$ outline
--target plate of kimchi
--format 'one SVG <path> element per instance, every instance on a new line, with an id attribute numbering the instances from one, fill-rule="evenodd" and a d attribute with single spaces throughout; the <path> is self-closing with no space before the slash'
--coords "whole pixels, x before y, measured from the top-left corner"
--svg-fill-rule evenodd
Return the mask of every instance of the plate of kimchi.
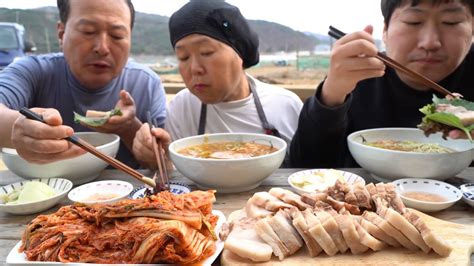
<path id="1" fill-rule="evenodd" d="M 220 211 L 212 209 L 212 204 L 215 200 L 214 191 L 195 191 L 180 195 L 166 191 L 140 199 L 128 199 L 112 204 L 78 205 L 68 205 L 61 208 L 55 213 L 37 216 L 28 224 L 22 236 L 22 240 L 15 245 L 6 258 L 6 262 L 11 265 L 22 265 L 37 264 L 60 265 L 68 262 L 76 264 L 92 265 L 113 264 L 139 264 L 143 265 L 174 264 L 189 264 L 212 265 L 223 249 L 224 243 L 219 237 L 219 233 L 226 220 L 225 215 Z"/>

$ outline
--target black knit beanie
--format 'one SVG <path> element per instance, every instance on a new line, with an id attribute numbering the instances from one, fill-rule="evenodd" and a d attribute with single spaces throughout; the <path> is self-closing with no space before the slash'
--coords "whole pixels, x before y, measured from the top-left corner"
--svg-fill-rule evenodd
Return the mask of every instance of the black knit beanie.
<path id="1" fill-rule="evenodd" d="M 191 34 L 202 34 L 223 42 L 233 48 L 243 60 L 243 67 L 248 68 L 259 63 L 259 54 L 258 50 L 259 40 L 257 35 L 249 26 L 246 19 L 243 17 L 238 8 L 223 1 L 213 0 L 191 0 L 172 15 L 169 21 L 170 40 L 173 48 L 179 40 Z"/>

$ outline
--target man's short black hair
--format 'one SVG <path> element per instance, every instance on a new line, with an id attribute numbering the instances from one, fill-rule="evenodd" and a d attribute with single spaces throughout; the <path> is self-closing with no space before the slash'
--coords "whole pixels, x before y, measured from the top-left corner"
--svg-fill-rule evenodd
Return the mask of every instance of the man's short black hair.
<path id="1" fill-rule="evenodd" d="M 60 21 L 65 25 L 67 21 L 70 13 L 70 1 L 68 0 L 57 0 L 57 6 L 59 11 Z M 135 10 L 133 4 L 130 0 L 125 0 L 130 10 L 131 18 L 131 27 L 133 30 L 135 15 Z"/>
<path id="2" fill-rule="evenodd" d="M 381 3 L 381 9 L 385 24 L 388 26 L 390 20 L 393 13 L 395 9 L 399 7 L 403 4 L 409 2 L 411 2 L 411 6 L 417 6 L 423 0 L 382 0 Z M 470 8 L 471 14 L 474 14 L 474 0 L 459 0 L 461 3 Z M 433 5 L 438 5 L 444 3 L 454 2 L 458 0 L 430 0 Z"/>

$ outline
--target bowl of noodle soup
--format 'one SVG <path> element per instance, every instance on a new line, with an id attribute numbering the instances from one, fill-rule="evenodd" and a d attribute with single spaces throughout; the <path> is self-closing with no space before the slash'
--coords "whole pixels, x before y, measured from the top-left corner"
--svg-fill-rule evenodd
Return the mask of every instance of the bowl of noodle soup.
<path id="1" fill-rule="evenodd" d="M 377 128 L 358 131 L 351 134 L 347 137 L 348 147 L 355 161 L 363 168 L 369 172 L 376 180 L 387 182 L 402 178 L 426 178 L 440 180 L 445 180 L 455 176 L 468 167 L 472 163 L 474 143 L 466 139 L 443 139 L 441 134 L 432 134 L 428 137 L 424 135 L 423 131 L 415 128 Z"/>
<path id="2" fill-rule="evenodd" d="M 282 139 L 270 135 L 246 133 L 220 133 L 218 134 L 208 134 L 189 137 L 177 140 L 171 143 L 169 147 L 170 158 L 178 171 L 191 180 L 201 189 L 215 189 L 219 193 L 235 193 L 250 190 L 258 186 L 267 177 L 280 167 L 285 157 L 287 146 L 286 142 Z"/>

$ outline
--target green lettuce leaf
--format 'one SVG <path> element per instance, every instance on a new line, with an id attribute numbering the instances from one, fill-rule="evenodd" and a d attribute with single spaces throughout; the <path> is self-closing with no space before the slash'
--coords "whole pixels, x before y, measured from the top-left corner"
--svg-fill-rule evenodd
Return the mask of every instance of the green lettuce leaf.
<path id="1" fill-rule="evenodd" d="M 435 95 L 433 95 L 433 100 L 432 98 L 433 103 L 435 106 L 439 104 L 450 104 L 454 106 L 461 106 L 467 109 L 468 110 L 474 111 L 474 102 L 472 102 L 462 99 L 457 99 L 449 100 L 445 98 L 439 98 Z"/>
<path id="2" fill-rule="evenodd" d="M 461 121 L 458 117 L 450 113 L 444 112 L 436 112 L 436 106 L 439 104 L 450 104 L 456 106 L 461 106 L 469 110 L 474 111 L 474 103 L 461 99 L 455 99 L 451 100 L 438 98 L 436 95 L 433 95 L 433 103 L 425 106 L 419 110 L 425 115 L 422 122 L 419 126 L 421 128 L 432 123 L 438 123 L 459 129 L 465 132 L 469 139 L 472 141 L 472 138 L 470 134 L 471 131 L 474 130 L 474 124 L 469 126 L 464 126 Z"/>
<path id="3" fill-rule="evenodd" d="M 118 115 L 122 115 L 121 109 L 117 107 L 112 110 L 105 113 L 107 114 L 101 117 L 87 117 L 74 112 L 74 122 L 77 123 L 81 123 L 85 124 L 89 126 L 96 127 L 104 125 L 108 120 L 110 117 Z"/>

